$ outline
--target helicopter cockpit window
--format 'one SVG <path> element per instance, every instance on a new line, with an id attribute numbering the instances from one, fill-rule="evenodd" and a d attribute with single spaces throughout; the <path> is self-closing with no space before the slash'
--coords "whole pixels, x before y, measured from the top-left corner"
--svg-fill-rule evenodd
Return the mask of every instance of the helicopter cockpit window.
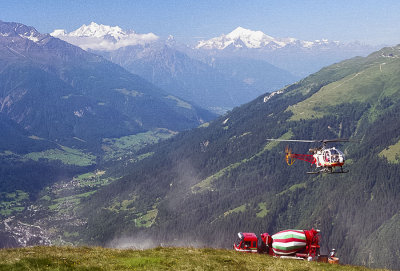
<path id="1" fill-rule="evenodd" d="M 331 158 L 332 162 L 338 162 L 339 158 L 339 152 L 335 149 L 331 149 Z"/>

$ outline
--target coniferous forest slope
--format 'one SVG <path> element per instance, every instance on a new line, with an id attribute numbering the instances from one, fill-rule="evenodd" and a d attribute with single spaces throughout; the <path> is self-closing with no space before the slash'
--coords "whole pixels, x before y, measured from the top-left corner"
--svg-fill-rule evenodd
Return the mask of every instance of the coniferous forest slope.
<path id="1" fill-rule="evenodd" d="M 322 235 L 322 252 L 335 247 L 342 262 L 377 267 L 400 268 L 400 241 L 397 233 L 400 223 L 400 165 L 400 46 L 383 49 L 365 58 L 355 58 L 329 66 L 272 96 L 262 96 L 247 104 L 235 109 L 211 123 L 176 136 L 155 146 L 142 149 L 141 153 L 153 153 L 150 157 L 132 165 L 114 164 L 114 170 L 126 175 L 82 201 L 78 212 L 81 217 L 87 218 L 87 224 L 80 236 L 80 242 L 111 246 L 138 246 L 145 242 L 223 247 L 231 247 L 237 231 L 274 233 L 282 229 L 297 228 L 319 228 Z M 266 138 L 311 139 L 349 138 L 360 141 L 336 145 L 346 154 L 348 174 L 332 174 L 306 175 L 310 165 L 299 160 L 290 168 L 284 160 L 285 143 L 268 142 Z M 294 152 L 306 153 L 312 144 L 290 144 Z"/>

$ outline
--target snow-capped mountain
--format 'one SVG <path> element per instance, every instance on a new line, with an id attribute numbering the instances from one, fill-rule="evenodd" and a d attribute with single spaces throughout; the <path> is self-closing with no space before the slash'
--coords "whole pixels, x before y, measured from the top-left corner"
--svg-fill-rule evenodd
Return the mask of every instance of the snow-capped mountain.
<path id="1" fill-rule="evenodd" d="M 347 43 L 325 39 L 310 41 L 302 40 L 294 38 L 276 38 L 268 35 L 260 31 L 249 30 L 242 27 L 239 27 L 228 34 L 222 34 L 221 36 L 199 41 L 192 51 L 196 53 L 191 54 L 209 63 L 214 58 L 234 58 L 238 57 L 250 59 L 263 60 L 280 68 L 288 71 L 297 76 L 303 77 L 317 71 L 323 67 L 342 60 L 356 56 L 365 56 L 376 50 L 377 46 L 366 45 L 356 41 Z"/>
<path id="2" fill-rule="evenodd" d="M 47 37 L 49 35 L 39 33 L 35 28 L 18 23 L 4 23 L 4 22 L 0 20 L 0 36 L 5 37 L 20 37 L 26 39 L 28 39 L 37 43 L 38 42 L 42 39 Z"/>
<path id="3" fill-rule="evenodd" d="M 224 49 L 231 45 L 238 48 L 246 47 L 249 48 L 259 48 L 267 46 L 283 47 L 284 45 L 283 43 L 277 40 L 272 37 L 267 35 L 260 31 L 253 31 L 240 27 L 239 27 L 226 35 L 224 34 L 218 37 L 212 38 L 213 39 L 199 41 L 199 42 L 196 48 L 211 49 Z"/>
<path id="4" fill-rule="evenodd" d="M 88 25 L 83 24 L 80 28 L 68 33 L 63 29 L 54 30 L 50 35 L 61 39 L 70 43 L 78 46 L 85 50 L 89 49 L 103 51 L 109 51 L 116 50 L 122 47 L 133 45 L 142 45 L 156 41 L 160 38 L 153 33 L 139 34 L 132 30 L 126 31 L 122 30 L 119 26 L 110 26 L 99 24 L 93 22 Z"/>
<path id="5" fill-rule="evenodd" d="M 217 37 L 207 40 L 203 40 L 199 41 L 196 47 L 198 49 L 215 49 L 222 50 L 229 47 L 238 48 L 247 48 L 254 49 L 259 48 L 278 49 L 290 46 L 296 46 L 304 48 L 311 48 L 317 46 L 336 45 L 336 46 L 341 44 L 337 41 L 330 41 L 326 39 L 317 40 L 313 41 L 304 41 L 293 38 L 275 38 L 265 34 L 261 31 L 254 31 L 240 27 L 238 27 L 227 35 L 223 34 L 221 36 Z"/>

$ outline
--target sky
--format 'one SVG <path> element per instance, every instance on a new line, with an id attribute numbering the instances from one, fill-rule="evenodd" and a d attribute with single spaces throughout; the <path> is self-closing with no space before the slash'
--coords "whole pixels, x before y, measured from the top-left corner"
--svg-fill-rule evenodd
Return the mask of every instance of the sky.
<path id="1" fill-rule="evenodd" d="M 227 34 L 239 26 L 253 30 L 259 30 L 268 35 L 278 38 L 290 37 L 311 41 L 323 38 L 345 42 L 357 41 L 373 45 L 395 45 L 400 43 L 400 1 L 394 0 L 243 0 L 112 0 L 0 0 L 1 7 L 0 14 L 0 20 L 8 22 L 17 22 L 32 26 L 42 33 L 49 33 L 56 29 L 64 29 L 69 32 L 91 22 L 113 26 L 117 25 L 126 30 L 133 30 L 138 33 L 147 33 L 151 32 L 161 37 L 172 35 L 179 41 L 187 43 L 193 43 L 202 39 L 209 39 L 223 34 Z"/>

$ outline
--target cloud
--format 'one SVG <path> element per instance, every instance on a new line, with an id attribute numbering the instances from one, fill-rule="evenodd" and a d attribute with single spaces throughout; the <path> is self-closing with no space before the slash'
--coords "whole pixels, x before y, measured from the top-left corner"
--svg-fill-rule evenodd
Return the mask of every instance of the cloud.
<path id="1" fill-rule="evenodd" d="M 103 51 L 111 51 L 116 50 L 123 47 L 135 45 L 143 45 L 154 42 L 158 40 L 158 36 L 152 33 L 147 34 L 131 34 L 121 39 L 116 41 L 112 40 L 108 40 L 104 38 L 94 37 L 81 37 L 59 36 L 54 36 L 79 47 L 85 50 L 89 49 Z"/>
<path id="2" fill-rule="evenodd" d="M 85 50 L 89 49 L 103 51 L 111 51 L 116 50 L 123 47 L 135 45 L 143 45 L 157 41 L 159 37 L 153 33 L 142 34 L 134 33 L 135 32 L 128 33 L 121 31 L 117 33 L 109 31 L 110 32 L 105 31 L 101 32 L 96 30 L 89 33 L 82 31 L 78 32 L 79 29 L 73 32 L 69 33 L 62 29 L 58 29 L 53 31 L 50 35 L 65 41 L 69 43 L 80 47 Z M 105 26 L 95 24 L 95 26 L 104 28 Z M 112 30 L 116 28 L 108 27 Z"/>

